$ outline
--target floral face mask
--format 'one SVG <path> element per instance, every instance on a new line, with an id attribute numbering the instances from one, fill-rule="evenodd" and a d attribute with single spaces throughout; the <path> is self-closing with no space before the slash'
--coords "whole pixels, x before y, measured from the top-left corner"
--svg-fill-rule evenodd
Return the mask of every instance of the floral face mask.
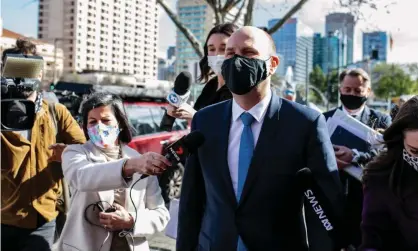
<path id="1" fill-rule="evenodd" d="M 107 148 L 111 148 L 115 146 L 115 143 L 118 138 L 119 132 L 120 134 L 120 128 L 119 130 L 118 126 L 112 125 L 105 125 L 101 123 L 99 123 L 96 125 L 88 128 L 88 134 L 91 141 L 93 143 L 98 147 L 103 149 Z"/>
<path id="2" fill-rule="evenodd" d="M 411 166 L 417 171 L 418 171 L 418 157 L 415 157 L 410 154 L 405 148 L 403 151 L 403 159 Z"/>

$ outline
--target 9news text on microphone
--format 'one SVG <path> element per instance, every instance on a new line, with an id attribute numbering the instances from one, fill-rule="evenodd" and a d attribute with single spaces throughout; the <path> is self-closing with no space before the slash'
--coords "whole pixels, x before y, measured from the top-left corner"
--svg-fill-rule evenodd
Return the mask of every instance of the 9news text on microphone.
<path id="1" fill-rule="evenodd" d="M 315 214 L 320 224 L 327 233 L 334 243 L 334 250 L 339 250 L 348 247 L 343 233 L 344 227 L 344 220 L 340 216 L 336 215 L 334 211 L 331 206 L 331 202 L 327 198 L 321 188 L 317 183 L 314 178 L 310 169 L 304 168 L 298 171 L 297 175 L 299 183 L 299 187 L 305 199 L 304 202 L 305 208 L 310 207 Z"/>

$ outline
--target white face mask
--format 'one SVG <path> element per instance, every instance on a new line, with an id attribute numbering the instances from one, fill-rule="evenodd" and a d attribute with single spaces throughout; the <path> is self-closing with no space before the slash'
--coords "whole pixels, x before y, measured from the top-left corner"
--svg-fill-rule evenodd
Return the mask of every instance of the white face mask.
<path id="1" fill-rule="evenodd" d="M 222 65 L 225 59 L 225 56 L 223 55 L 218 55 L 214 56 L 208 56 L 208 64 L 211 68 L 215 74 L 220 75 L 221 75 L 221 71 Z"/>
<path id="2" fill-rule="evenodd" d="M 403 157 L 405 161 L 417 171 L 418 171 L 418 157 L 415 157 L 410 154 L 406 149 L 403 149 Z"/>

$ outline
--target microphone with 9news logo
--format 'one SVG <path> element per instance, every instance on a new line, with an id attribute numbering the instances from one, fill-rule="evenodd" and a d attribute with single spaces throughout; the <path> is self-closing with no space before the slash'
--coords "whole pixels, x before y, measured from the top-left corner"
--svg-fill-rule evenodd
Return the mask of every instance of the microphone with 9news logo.
<path id="1" fill-rule="evenodd" d="M 167 95 L 167 100 L 169 104 L 177 108 L 187 101 L 190 95 L 190 89 L 192 82 L 192 77 L 190 73 L 186 71 L 183 71 L 176 77 L 173 90 Z M 166 111 L 160 124 L 160 129 L 163 131 L 171 131 L 176 118 L 168 115 Z"/>

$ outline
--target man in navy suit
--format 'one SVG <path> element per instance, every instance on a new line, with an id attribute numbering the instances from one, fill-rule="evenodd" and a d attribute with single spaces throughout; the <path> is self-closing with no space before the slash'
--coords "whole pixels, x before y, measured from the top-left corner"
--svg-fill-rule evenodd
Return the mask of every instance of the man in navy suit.
<path id="1" fill-rule="evenodd" d="M 272 93 L 270 84 L 271 78 L 279 64 L 279 59 L 275 53 L 274 43 L 267 33 L 255 27 L 242 27 L 229 38 L 226 48 L 226 59 L 222 67 L 222 74 L 228 87 L 233 94 L 233 99 L 203 109 L 196 114 L 192 122 L 192 130 L 199 130 L 206 138 L 205 144 L 194 154 L 189 157 L 185 170 L 180 201 L 177 243 L 177 251 L 230 251 L 257 250 L 302 251 L 308 250 L 302 213 L 302 194 L 298 185 L 297 172 L 303 168 L 308 167 L 329 201 L 336 215 L 342 215 L 342 193 L 334 153 L 323 115 L 302 105 L 282 99 Z"/>
<path id="2" fill-rule="evenodd" d="M 391 117 L 376 110 L 370 108 L 365 104 L 372 93 L 370 79 L 366 71 L 360 68 L 346 70 L 340 74 L 340 98 L 342 106 L 324 113 L 326 119 L 332 117 L 337 109 L 341 110 L 345 113 L 355 118 L 364 124 L 376 130 L 383 129 L 387 129 L 391 123 Z M 363 191 L 361 182 L 352 177 L 344 172 L 340 172 L 340 177 L 346 194 L 346 207 L 345 211 L 346 227 L 346 237 L 350 243 L 355 248 L 361 244 L 361 232 L 360 228 L 363 199 Z M 363 166 L 373 159 L 379 153 L 374 150 L 363 152 L 340 145 L 334 145 L 338 168 L 343 169 L 353 164 Z M 313 251 L 318 250 L 324 250 L 325 241 L 320 241 L 318 249 L 313 248 Z M 317 230 L 315 233 L 320 234 Z M 308 216 L 311 213 L 307 212 Z"/>

